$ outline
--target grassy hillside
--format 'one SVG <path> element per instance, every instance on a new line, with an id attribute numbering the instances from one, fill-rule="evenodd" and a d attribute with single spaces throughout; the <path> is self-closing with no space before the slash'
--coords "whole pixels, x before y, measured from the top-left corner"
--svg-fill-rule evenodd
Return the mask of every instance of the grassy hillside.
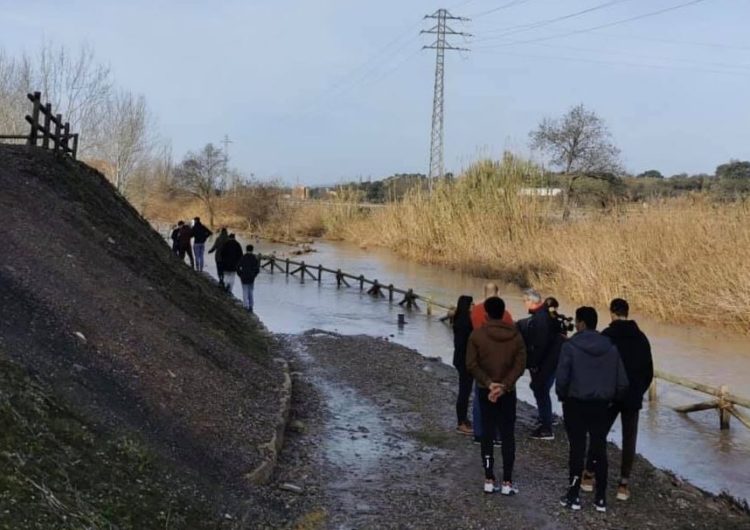
<path id="1" fill-rule="evenodd" d="M 263 461 L 265 445 L 274 429 L 282 374 L 270 354 L 268 341 L 259 325 L 217 286 L 175 259 L 161 238 L 98 172 L 72 160 L 56 158 L 51 152 L 19 146 L 0 146 L 0 207 L 4 250 L 0 260 L 0 358 L 13 376 L 0 379 L 5 431 L 0 454 L 16 467 L 0 484 L 0 522 L 17 529 L 15 515 L 42 529 L 69 524 L 80 527 L 165 528 L 167 514 L 212 524 L 221 513 L 237 513 L 248 486 L 245 476 Z M 74 511 L 93 523 L 69 523 Z M 43 517 L 58 517 L 56 524 L 45 525 Z M 68 508 L 58 507 L 55 498 Z"/>

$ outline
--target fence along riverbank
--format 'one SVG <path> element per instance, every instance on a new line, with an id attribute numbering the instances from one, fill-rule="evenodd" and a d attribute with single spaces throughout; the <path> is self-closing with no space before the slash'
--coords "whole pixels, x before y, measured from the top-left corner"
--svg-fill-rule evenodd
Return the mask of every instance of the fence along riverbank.
<path id="1" fill-rule="evenodd" d="M 408 310 L 420 310 L 419 302 L 425 303 L 426 315 L 432 315 L 436 307 L 450 312 L 454 306 L 414 292 L 411 288 L 406 289 L 397 287 L 392 284 L 385 284 L 376 279 L 367 279 L 363 274 L 358 275 L 320 265 L 311 265 L 304 262 L 272 255 L 258 254 L 262 269 L 271 274 L 278 272 L 299 278 L 302 284 L 306 278 L 319 283 L 323 282 L 324 275 L 328 275 L 335 280 L 337 288 L 358 286 L 360 291 L 364 292 L 367 286 L 367 293 L 373 297 L 387 299 L 391 303 L 398 301 L 398 305 Z M 656 369 L 649 393 L 649 401 L 658 401 L 657 386 L 657 379 L 689 390 L 712 396 L 711 400 L 685 406 L 673 407 L 676 412 L 683 414 L 713 409 L 717 410 L 719 415 L 719 425 L 721 430 L 729 429 L 731 416 L 750 429 L 750 415 L 738 409 L 739 406 L 750 410 L 750 399 L 729 392 L 729 386 L 714 387 Z"/>

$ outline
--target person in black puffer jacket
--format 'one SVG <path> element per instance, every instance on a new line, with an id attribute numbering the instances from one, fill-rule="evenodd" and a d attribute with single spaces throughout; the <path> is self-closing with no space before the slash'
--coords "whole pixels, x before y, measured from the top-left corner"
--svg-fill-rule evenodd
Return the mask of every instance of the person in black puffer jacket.
<path id="1" fill-rule="evenodd" d="M 622 429 L 622 444 L 621 477 L 617 492 L 617 500 L 627 501 L 630 497 L 629 481 L 636 452 L 639 415 L 645 393 L 652 383 L 654 371 L 651 348 L 648 338 L 640 329 L 635 321 L 628 319 L 629 305 L 626 300 L 618 298 L 611 301 L 610 310 L 612 321 L 606 329 L 602 331 L 602 335 L 609 337 L 618 349 L 629 381 L 629 387 L 622 400 L 614 402 L 609 412 L 609 430 L 620 414 Z M 593 456 L 589 453 L 586 469 L 583 474 L 581 487 L 585 491 L 593 490 L 594 482 L 593 471 L 595 464 Z"/>

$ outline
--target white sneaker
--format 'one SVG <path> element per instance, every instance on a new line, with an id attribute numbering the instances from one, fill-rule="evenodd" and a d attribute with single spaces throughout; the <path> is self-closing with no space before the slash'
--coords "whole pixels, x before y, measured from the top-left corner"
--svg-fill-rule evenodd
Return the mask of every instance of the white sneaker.
<path id="1" fill-rule="evenodd" d="M 502 495 L 508 496 L 512 496 L 517 494 L 518 493 L 518 489 L 514 486 L 512 482 L 503 482 L 500 491 Z"/>
<path id="2" fill-rule="evenodd" d="M 484 493 L 489 494 L 495 493 L 498 491 L 500 491 L 500 487 L 498 486 L 496 481 L 492 480 L 485 480 L 484 485 Z"/>

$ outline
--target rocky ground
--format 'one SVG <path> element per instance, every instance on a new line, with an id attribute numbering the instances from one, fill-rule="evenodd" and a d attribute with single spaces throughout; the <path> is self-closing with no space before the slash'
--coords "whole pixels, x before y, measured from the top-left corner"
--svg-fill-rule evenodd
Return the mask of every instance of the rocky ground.
<path id="1" fill-rule="evenodd" d="M 393 343 L 364 336 L 346 337 L 312 330 L 302 336 L 282 337 L 279 347 L 287 352 L 294 371 L 293 412 L 280 462 L 272 482 L 257 492 L 248 504 L 246 523 L 249 527 L 334 528 L 709 528 L 750 528 L 750 515 L 726 499 L 711 496 L 659 470 L 639 456 L 632 485 L 634 495 L 627 504 L 614 500 L 615 474 L 619 464 L 619 450 L 610 446 L 612 472 L 608 514 L 596 513 L 590 494 L 583 494 L 584 510 L 573 514 L 557 503 L 566 486 L 567 441 L 560 427 L 554 442 L 534 441 L 527 436 L 533 425 L 533 412 L 530 406 L 519 403 L 518 444 L 515 478 L 521 494 L 512 498 L 481 493 L 483 479 L 478 447 L 470 439 L 454 433 L 455 375 L 453 369 Z"/>

